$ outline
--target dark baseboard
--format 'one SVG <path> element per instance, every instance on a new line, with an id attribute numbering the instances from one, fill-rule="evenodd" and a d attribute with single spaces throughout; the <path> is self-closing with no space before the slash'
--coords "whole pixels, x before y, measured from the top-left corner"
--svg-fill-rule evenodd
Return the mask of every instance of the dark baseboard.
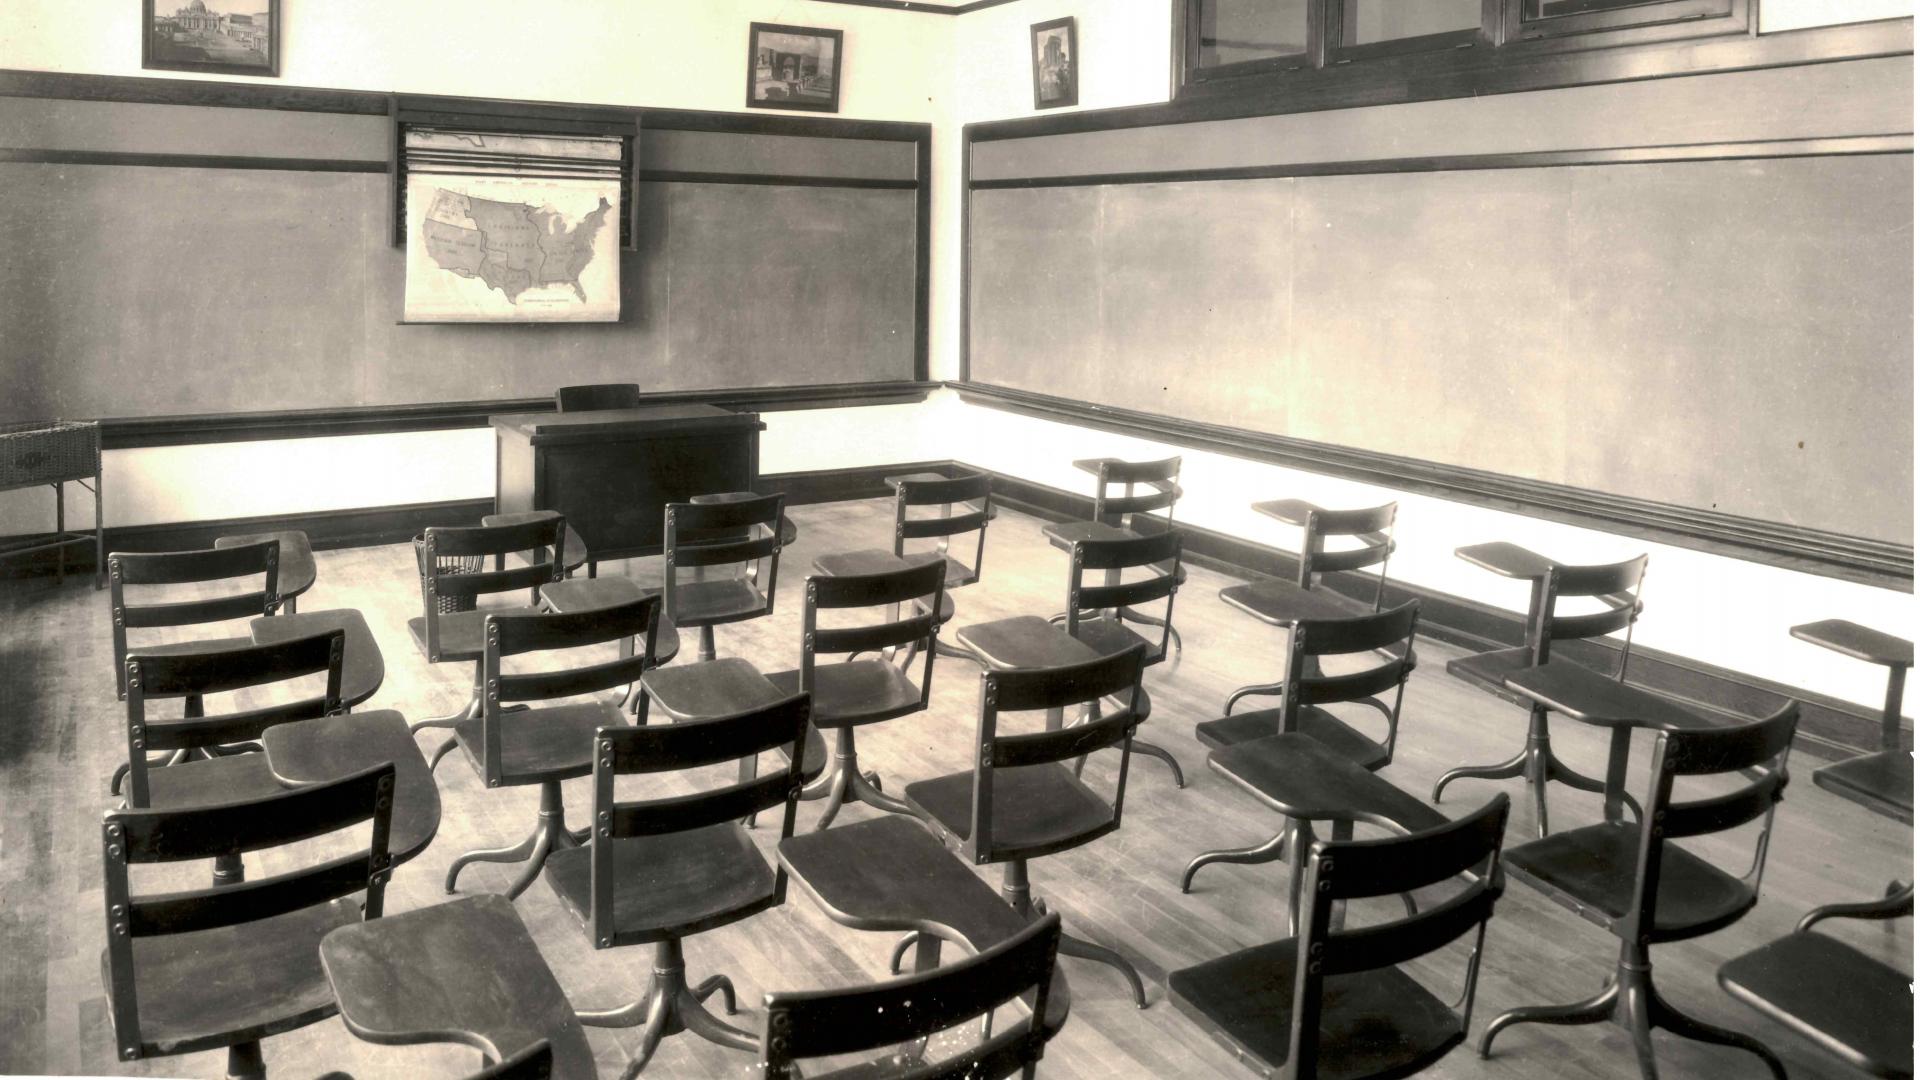
<path id="1" fill-rule="evenodd" d="M 892 492 L 883 478 L 904 473 L 929 471 L 946 472 L 952 462 L 942 460 L 762 475 L 755 487 L 762 494 L 785 493 L 787 506 L 866 499 L 889 496 Z"/>
<path id="2" fill-rule="evenodd" d="M 1852 703 L 1637 645 L 1631 652 L 1629 682 L 1719 715 L 1752 717 L 1773 713 L 1791 699 L 1803 703 L 1797 746 L 1819 759 L 1834 760 L 1878 748 L 1879 715 Z M 1421 634 L 1474 652 L 1523 645 L 1526 632 L 1522 615 L 1388 578 L 1384 602 L 1391 607 L 1415 599 L 1421 604 Z M 1183 522 L 1184 557 L 1189 563 L 1237 577 L 1262 576 L 1293 578 L 1298 572 L 1294 554 Z M 1051 521 L 1080 520 L 1092 515 L 1092 498 L 993 472 L 995 502 Z M 1570 643 L 1557 652 L 1599 670 L 1616 670 L 1621 645 L 1610 639 Z M 1328 575 L 1323 585 L 1345 595 L 1371 603 L 1376 579 L 1351 572 Z M 1490 697 L 1490 710 L 1502 708 Z M 1489 722 L 1499 722 L 1492 710 Z"/>

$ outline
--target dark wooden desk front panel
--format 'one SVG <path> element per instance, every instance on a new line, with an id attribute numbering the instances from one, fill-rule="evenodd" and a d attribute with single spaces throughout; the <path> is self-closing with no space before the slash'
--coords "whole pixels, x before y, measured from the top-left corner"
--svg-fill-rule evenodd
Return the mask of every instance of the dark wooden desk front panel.
<path id="1" fill-rule="evenodd" d="M 765 426 L 756 413 L 737 413 L 701 404 L 567 413 L 510 414 L 489 418 L 496 432 L 497 473 L 495 510 L 498 514 L 548 508 L 564 514 L 596 561 L 659 554 L 663 547 L 663 505 L 707 493 L 751 490 L 758 479 L 758 434 Z"/>

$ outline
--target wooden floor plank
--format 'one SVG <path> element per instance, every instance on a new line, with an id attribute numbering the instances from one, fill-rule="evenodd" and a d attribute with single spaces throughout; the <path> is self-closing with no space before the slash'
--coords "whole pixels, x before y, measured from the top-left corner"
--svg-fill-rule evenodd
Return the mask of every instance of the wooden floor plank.
<path id="1" fill-rule="evenodd" d="M 1255 843 L 1273 834 L 1277 820 L 1208 769 L 1192 731 L 1238 685 L 1274 677 L 1285 636 L 1228 608 L 1213 595 L 1231 579 L 1194 567 L 1175 610 L 1186 652 L 1146 675 L 1156 710 L 1143 735 L 1179 756 L 1190 783 L 1177 791 L 1161 763 L 1135 759 L 1122 830 L 1090 846 L 1034 863 L 1033 885 L 1077 932 L 1121 950 L 1149 980 L 1149 1009 L 1134 1010 L 1117 973 L 1067 958 L 1074 991 L 1073 1019 L 1048 1051 L 1041 1075 L 1068 1078 L 1248 1076 L 1245 1069 L 1165 1000 L 1165 972 L 1285 933 L 1285 866 L 1209 866 L 1183 896 L 1178 875 L 1199 850 Z M 115 1062 L 97 968 L 103 927 L 97 830 L 108 775 L 123 753 L 122 712 L 113 695 L 107 599 L 78 580 L 11 579 L 0 584 L 0 1073 L 218 1076 L 218 1053 L 130 1064 Z M 1761 906 L 1729 931 L 1654 950 L 1656 977 L 1669 997 L 1706 1019 L 1756 1034 L 1781 1050 L 1796 1077 L 1845 1077 L 1846 1070 L 1766 1024 L 1720 992 L 1712 975 L 1722 961 L 1786 931 L 1812 905 L 1876 895 L 1889 878 L 1912 876 L 1911 832 L 1814 787 L 1805 777 L 1802 763 L 1779 814 Z M 892 941 L 836 926 L 796 890 L 784 907 L 688 942 L 689 976 L 729 973 L 740 991 L 739 1026 L 755 1027 L 764 991 L 849 984 L 880 976 Z M 399 709 L 412 720 L 453 711 L 465 700 L 468 671 L 421 660 L 404 626 L 421 606 L 411 549 L 403 545 L 318 553 L 319 579 L 302 608 L 359 607 L 386 655 L 388 682 L 366 707 Z M 1514 1005 L 1572 1000 L 1597 990 L 1615 955 L 1609 936 L 1516 883 L 1503 900 L 1490 931 L 1474 1025 Z M 1422 640 L 1396 761 L 1383 775 L 1422 797 L 1445 768 L 1504 759 L 1522 745 L 1525 713 L 1444 674 L 1457 649 Z M 797 664 L 801 587 L 816 555 L 888 543 L 891 504 L 879 500 L 792 509 L 801 537 L 785 551 L 775 615 L 718 629 L 719 650 L 770 670 Z M 446 816 L 434 845 L 398 872 L 387 894 L 390 912 L 441 902 L 445 868 L 462 850 L 516 841 L 534 821 L 534 790 L 489 791 L 456 754 L 438 772 Z M 861 731 L 861 758 L 896 793 L 908 782 L 969 768 L 979 669 L 959 660 L 938 660 L 930 712 Z M 1018 614 L 1053 614 L 1065 598 L 1066 559 L 1042 539 L 1038 520 L 1007 510 L 992 525 L 982 583 L 955 592 L 959 625 Z M 1492 1061 L 1458 1050 L 1429 1073 L 1441 1078 L 1637 1077 L 1630 1044 L 1616 1029 L 1522 1027 L 1505 1034 Z M 645 948 L 595 951 L 544 885 L 536 884 L 515 904 L 577 1007 L 604 1007 L 639 996 L 650 959 Z M 389 1048 L 360 1044 L 335 1019 L 268 1041 L 265 1056 L 276 1075 L 301 1078 L 338 1068 L 364 1078 L 457 1074 L 478 1064 L 472 1050 L 446 1047 Z M 738 1076 L 746 1056 L 681 1035 L 664 1041 L 648 1076 Z M 1655 1040 L 1665 1076 L 1757 1076 L 1757 1061 L 1661 1035 Z M 1891 925 L 1829 921 L 1823 929 L 1910 971 L 1911 920 Z M 1464 813 L 1500 790 L 1516 798 L 1509 843 L 1532 836 L 1519 784 L 1456 783 L 1441 809 Z M 1597 772 L 1606 752 L 1605 733 L 1555 719 L 1555 746 L 1575 766 Z M 1553 820 L 1562 828 L 1598 819 L 1597 798 L 1556 788 Z M 1417 963 L 1417 976 L 1449 990 L 1465 955 L 1456 950 Z M 514 868 L 476 864 L 462 877 L 462 891 L 502 890 Z M 633 1033 L 591 1032 L 602 1068 L 617 1071 Z M 1716 838 L 1697 848 L 1738 871 L 1748 849 Z M 657 561 L 602 564 L 600 572 L 657 581 Z M 565 785 L 570 817 L 582 822 L 590 793 L 584 780 Z M 1106 791 L 1116 771 L 1108 754 L 1089 764 L 1089 782 Z M 1360 904 L 1354 922 L 1392 917 L 1395 904 Z M 1637 747 L 1633 787 L 1644 787 L 1645 741 Z M 820 804 L 806 803 L 799 827 L 811 828 Z M 858 821 L 877 812 L 856 805 L 840 819 Z M 762 826 L 755 838 L 770 853 L 774 830 Z"/>

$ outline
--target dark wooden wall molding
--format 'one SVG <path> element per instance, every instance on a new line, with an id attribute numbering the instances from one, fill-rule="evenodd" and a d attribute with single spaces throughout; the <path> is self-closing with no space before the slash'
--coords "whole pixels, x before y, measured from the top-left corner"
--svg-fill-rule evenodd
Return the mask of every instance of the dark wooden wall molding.
<path id="1" fill-rule="evenodd" d="M 968 180 L 969 191 L 1015 189 L 1355 175 L 1658 163 L 1896 153 L 1912 153 L 1914 139 L 1910 132 L 1871 135 L 1523 152 L 1279 163 L 1264 165 Z"/>
<path id="2" fill-rule="evenodd" d="M 1747 518 L 1404 457 L 1072 400 L 982 383 L 951 383 L 963 400 L 995 408 L 1393 488 L 1855 582 L 1909 591 L 1913 588 L 1913 546 Z"/>
<path id="3" fill-rule="evenodd" d="M 101 418 L 103 448 L 111 450 L 148 447 L 486 427 L 491 415 L 552 410 L 552 398 L 520 398 L 411 405 L 143 417 Z M 922 402 L 938 382 L 896 381 L 643 393 L 642 404 L 709 404 L 738 411 L 779 411 Z"/>

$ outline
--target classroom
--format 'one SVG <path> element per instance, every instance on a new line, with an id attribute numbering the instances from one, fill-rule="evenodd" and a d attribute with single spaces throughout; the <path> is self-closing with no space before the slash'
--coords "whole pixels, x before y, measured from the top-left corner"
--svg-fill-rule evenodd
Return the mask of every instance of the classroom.
<path id="1" fill-rule="evenodd" d="M 1913 2 L 1901 0 L 9 0 L 0 7 L 0 1075 L 211 1077 L 1045 1077 L 1828 1078 L 1913 1076 L 1912 667 L 1914 496 Z"/>

